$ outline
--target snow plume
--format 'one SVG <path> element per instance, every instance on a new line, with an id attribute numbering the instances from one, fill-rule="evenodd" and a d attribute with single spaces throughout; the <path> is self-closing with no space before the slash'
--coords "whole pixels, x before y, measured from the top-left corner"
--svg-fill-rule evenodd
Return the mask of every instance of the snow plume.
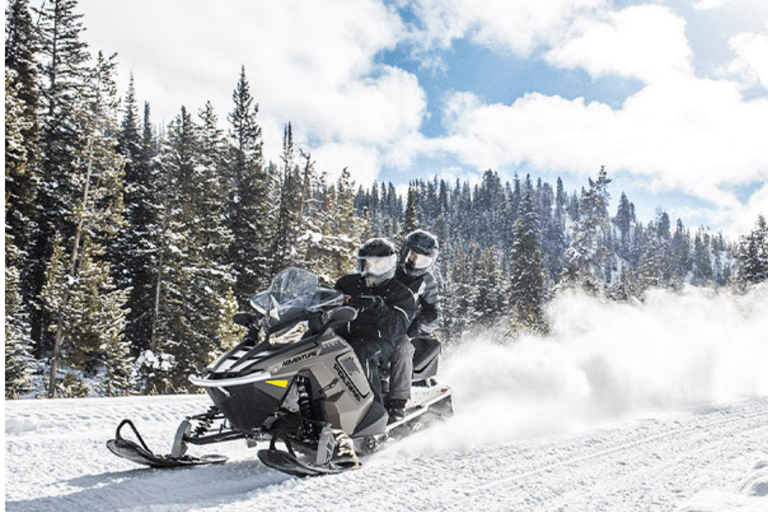
<path id="1" fill-rule="evenodd" d="M 564 433 L 588 426 L 704 402 L 731 400 L 746 396 L 768 394 L 768 282 L 743 296 L 697 288 L 687 288 L 679 294 L 660 290 L 649 292 L 644 303 L 632 304 L 610 302 L 573 291 L 561 294 L 548 305 L 553 331 L 548 338 L 527 337 L 508 345 L 500 345 L 489 334 L 481 335 L 445 352 L 439 379 L 454 387 L 454 418 L 400 444 L 402 451 L 468 448 L 545 434 Z"/>

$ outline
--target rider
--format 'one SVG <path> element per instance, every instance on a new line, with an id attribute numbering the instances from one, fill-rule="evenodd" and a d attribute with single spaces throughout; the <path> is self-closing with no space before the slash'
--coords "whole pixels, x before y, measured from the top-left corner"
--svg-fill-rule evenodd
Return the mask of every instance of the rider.
<path id="1" fill-rule="evenodd" d="M 391 422 L 401 419 L 405 416 L 405 406 L 410 396 L 413 367 L 413 357 L 415 349 L 411 339 L 420 338 L 431 338 L 440 313 L 440 299 L 437 281 L 430 271 L 439 255 L 439 245 L 435 236 L 423 230 L 416 230 L 406 236 L 400 250 L 399 263 L 396 273 L 397 280 L 408 286 L 414 295 L 417 309 L 413 319 L 407 330 L 407 335 L 397 340 L 395 351 L 390 359 L 390 375 L 389 394 L 387 406 Z"/>
<path id="2" fill-rule="evenodd" d="M 349 296 L 348 302 L 359 310 L 357 318 L 337 331 L 352 345 L 362 365 L 376 399 L 383 404 L 379 374 L 379 366 L 389 360 L 395 348 L 394 340 L 404 337 L 414 315 L 416 308 L 414 296 L 407 287 L 395 279 L 397 256 L 394 246 L 387 240 L 380 238 L 373 238 L 364 243 L 360 248 L 357 255 L 359 273 L 348 274 L 336 281 L 335 288 Z"/>

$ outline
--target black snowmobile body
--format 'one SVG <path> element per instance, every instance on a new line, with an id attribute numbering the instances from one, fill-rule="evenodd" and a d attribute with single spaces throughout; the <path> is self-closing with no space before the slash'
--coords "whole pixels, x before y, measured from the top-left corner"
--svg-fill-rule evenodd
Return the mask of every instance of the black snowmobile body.
<path id="1" fill-rule="evenodd" d="M 250 301 L 255 313 L 238 313 L 234 321 L 249 329 L 243 340 L 209 366 L 204 377 L 189 377 L 192 383 L 204 388 L 214 404 L 208 412 L 188 418 L 180 425 L 170 456 L 157 456 L 148 449 L 130 422 L 123 422 L 108 446 L 117 455 L 155 467 L 215 462 L 222 461 L 214 457 L 196 458 L 186 455 L 187 444 L 207 444 L 241 438 L 253 444 L 259 441 L 270 441 L 270 448 L 259 451 L 259 457 L 265 464 L 288 473 L 303 476 L 342 471 L 359 465 L 357 453 L 371 451 L 387 436 L 402 432 L 422 420 L 450 415 L 452 389 L 435 381 L 440 345 L 436 340 L 415 340 L 413 393 L 403 420 L 389 424 L 386 410 L 374 397 L 364 372 L 352 348 L 334 329 L 356 318 L 356 310 L 344 304 L 346 297 L 339 291 L 320 285 L 316 274 L 296 268 L 288 268 L 277 275 L 268 289 L 254 296 Z M 133 428 L 140 444 L 124 438 L 119 430 L 127 424 Z M 279 449 L 277 443 L 284 444 L 285 450 Z"/>

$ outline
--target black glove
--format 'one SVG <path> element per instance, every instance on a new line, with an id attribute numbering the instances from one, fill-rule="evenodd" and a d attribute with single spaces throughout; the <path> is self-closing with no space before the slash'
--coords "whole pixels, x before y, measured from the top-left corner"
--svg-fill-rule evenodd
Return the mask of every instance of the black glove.
<path id="1" fill-rule="evenodd" d="M 416 321 L 412 322 L 407 331 L 407 336 L 411 338 L 414 338 L 418 336 L 420 332 L 421 323 Z"/>
<path id="2" fill-rule="evenodd" d="M 359 309 L 360 310 L 366 310 L 376 313 L 386 306 L 384 301 L 379 295 L 359 295 L 351 297 L 348 301 L 350 305 Z"/>

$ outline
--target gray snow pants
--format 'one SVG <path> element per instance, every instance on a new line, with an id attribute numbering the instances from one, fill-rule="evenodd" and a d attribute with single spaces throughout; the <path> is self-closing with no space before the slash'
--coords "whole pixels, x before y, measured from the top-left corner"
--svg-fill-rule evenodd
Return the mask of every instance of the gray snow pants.
<path id="1" fill-rule="evenodd" d="M 389 360 L 389 400 L 409 400 L 411 392 L 411 381 L 413 370 L 413 358 L 415 349 L 408 336 L 403 336 L 396 342 L 394 352 Z"/>

